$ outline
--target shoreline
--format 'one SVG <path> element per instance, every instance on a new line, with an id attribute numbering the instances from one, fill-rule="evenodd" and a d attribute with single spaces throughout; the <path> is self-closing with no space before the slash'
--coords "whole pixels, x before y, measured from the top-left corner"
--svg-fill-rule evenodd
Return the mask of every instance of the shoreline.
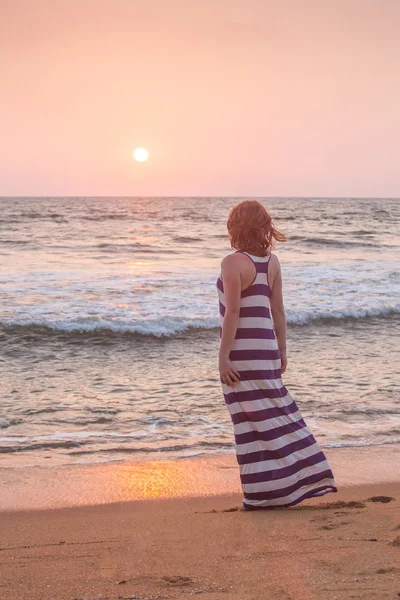
<path id="1" fill-rule="evenodd" d="M 20 468 L 0 467 L 0 514 L 4 511 L 22 511 L 104 505 L 113 503 L 185 498 L 202 498 L 226 495 L 241 495 L 239 472 L 235 453 L 229 454 L 152 461 L 114 462 L 90 465 L 73 465 Z M 332 469 L 339 492 L 345 487 L 394 483 L 400 482 L 400 444 L 331 448 L 323 449 Z M 337 497 L 336 491 L 327 497 Z"/>

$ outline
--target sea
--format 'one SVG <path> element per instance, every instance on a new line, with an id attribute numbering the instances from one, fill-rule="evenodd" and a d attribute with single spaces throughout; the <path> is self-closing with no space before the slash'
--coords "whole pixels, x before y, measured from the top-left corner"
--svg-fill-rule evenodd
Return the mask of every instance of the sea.
<path id="1" fill-rule="evenodd" d="M 1 198 L 0 205 L 0 467 L 15 468 L 172 459 L 183 460 L 195 456 L 234 453 L 233 427 L 221 390 L 218 371 L 219 320 L 216 284 L 222 258 L 231 251 L 225 224 L 229 210 L 239 198 L 57 198 Z M 320 445 L 325 448 L 392 444 L 400 441 L 400 317 L 400 201 L 392 199 L 270 198 L 258 199 L 271 211 L 276 226 L 288 236 L 288 242 L 276 244 L 275 251 L 281 263 L 288 328 L 288 367 L 283 379 Z"/>

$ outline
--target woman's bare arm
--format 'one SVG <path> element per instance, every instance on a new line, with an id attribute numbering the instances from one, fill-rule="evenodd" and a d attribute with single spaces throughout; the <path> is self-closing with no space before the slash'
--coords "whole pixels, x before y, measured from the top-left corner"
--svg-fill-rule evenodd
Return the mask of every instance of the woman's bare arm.
<path id="1" fill-rule="evenodd" d="M 270 303 L 272 316 L 276 338 L 281 357 L 281 372 L 284 373 L 287 366 L 286 343 L 286 335 L 287 327 L 286 318 L 283 300 L 282 277 L 279 260 L 276 255 L 272 255 L 270 261 L 274 260 L 271 271 L 271 276 L 272 282 L 268 282 L 271 288 L 271 294 Z"/>
<path id="2" fill-rule="evenodd" d="M 219 367 L 221 378 L 227 385 L 231 385 L 235 381 L 239 381 L 240 375 L 229 360 L 229 356 L 234 342 L 238 326 L 240 310 L 241 282 L 240 270 L 238 265 L 237 256 L 233 255 L 229 255 L 222 260 L 221 267 L 221 273 L 224 287 L 225 311 L 223 322 L 219 353 Z"/>

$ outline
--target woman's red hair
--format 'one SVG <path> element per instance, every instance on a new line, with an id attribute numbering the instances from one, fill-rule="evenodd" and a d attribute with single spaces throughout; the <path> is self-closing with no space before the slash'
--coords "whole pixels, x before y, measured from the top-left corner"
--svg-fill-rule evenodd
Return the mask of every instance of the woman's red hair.
<path id="1" fill-rule="evenodd" d="M 241 202 L 232 208 L 229 214 L 227 224 L 228 232 L 232 248 L 238 250 L 244 251 L 257 256 L 266 256 L 274 246 L 275 241 L 287 241 L 287 237 L 274 227 L 271 215 L 260 202 L 253 200 L 246 200 Z"/>

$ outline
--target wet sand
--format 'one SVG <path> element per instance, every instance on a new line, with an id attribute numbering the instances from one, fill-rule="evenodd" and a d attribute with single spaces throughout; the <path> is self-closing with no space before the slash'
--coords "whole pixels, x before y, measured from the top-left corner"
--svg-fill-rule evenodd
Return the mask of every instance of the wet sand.
<path id="1" fill-rule="evenodd" d="M 160 483 L 155 465 L 112 465 L 99 467 L 103 480 L 112 472 L 121 474 L 127 468 L 132 480 L 131 501 L 110 502 L 106 496 L 93 502 L 93 490 L 101 488 L 90 468 L 80 487 L 81 506 L 72 506 L 77 475 L 71 477 L 70 494 L 66 493 L 64 507 L 60 496 L 61 484 L 51 469 L 46 469 L 50 481 L 43 492 L 51 490 L 51 480 L 56 491 L 49 503 L 60 508 L 37 509 L 40 494 L 28 493 L 45 478 L 39 471 L 36 485 L 32 473 L 24 479 L 25 470 L 21 470 L 19 483 L 15 477 L 15 493 L 24 491 L 25 499 L 10 507 L 12 479 L 2 478 L 0 503 L 0 598 L 6 600 L 121 600 L 125 599 L 148 600 L 186 599 L 195 596 L 207 600 L 291 600 L 360 598 L 364 600 L 398 598 L 400 591 L 400 507 L 399 446 L 330 450 L 327 455 L 335 474 L 340 492 L 309 500 L 293 508 L 268 511 L 242 511 L 233 456 L 216 458 L 207 483 L 219 476 L 223 483 L 201 495 L 197 486 L 191 495 L 187 494 L 188 482 L 197 483 L 207 461 L 178 461 L 174 472 L 170 466 L 158 467 L 174 484 L 168 495 Z M 128 500 L 128 476 L 126 472 L 120 488 Z M 132 500 L 135 495 L 141 488 L 142 499 Z M 235 482 L 235 493 L 228 488 Z M 214 495 L 224 486 L 225 492 Z M 148 487 L 139 483 L 148 480 Z M 20 510 L 30 504 L 32 509 Z M 90 472 L 93 484 L 91 494 Z"/>
<path id="2" fill-rule="evenodd" d="M 11 510 L 72 507 L 141 500 L 150 500 L 237 494 L 241 492 L 238 467 L 235 453 L 173 460 L 143 461 L 54 467 L 10 468 L 0 468 L 0 511 Z M 379 483 L 400 482 L 400 443 L 382 446 L 329 448 L 324 450 L 336 479 L 338 487 Z"/>

